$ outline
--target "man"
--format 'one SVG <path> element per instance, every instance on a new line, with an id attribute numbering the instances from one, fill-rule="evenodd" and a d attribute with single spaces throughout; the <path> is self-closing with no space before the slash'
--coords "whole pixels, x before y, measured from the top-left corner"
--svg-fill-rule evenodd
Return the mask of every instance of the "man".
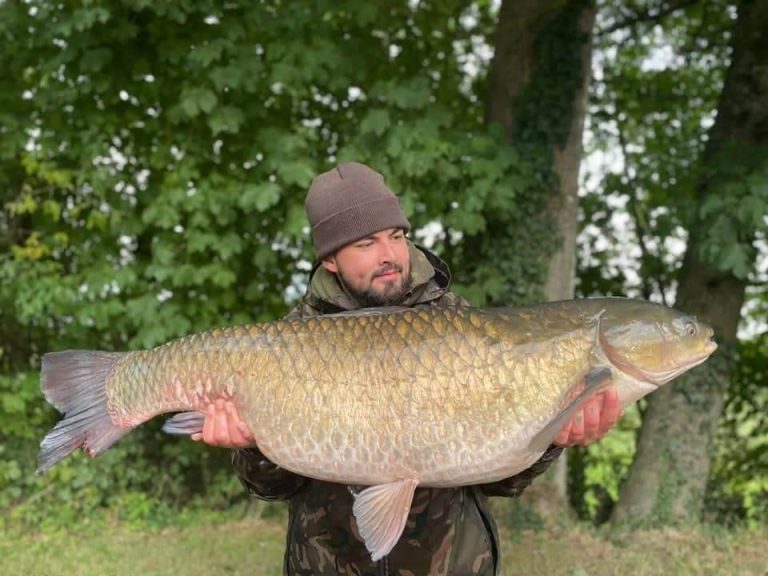
<path id="1" fill-rule="evenodd" d="M 494 575 L 500 570 L 498 532 L 487 503 L 487 496 L 518 496 L 562 451 L 561 446 L 551 446 L 538 462 L 518 476 L 487 485 L 441 489 L 417 487 L 409 518 L 402 536 L 388 556 L 374 563 L 358 534 L 352 513 L 353 495 L 348 487 L 295 475 L 266 460 L 231 404 L 221 401 L 208 412 L 202 434 L 194 436 L 210 444 L 235 448 L 232 461 L 243 484 L 256 496 L 268 500 L 288 500 L 290 510 L 284 573 L 290 575 L 364 575 L 389 574 L 406 575 L 451 574 Z M 306 197 L 306 208 L 317 257 L 306 296 L 288 318 L 301 318 L 373 306 L 455 306 L 467 303 L 448 290 L 451 278 L 448 268 L 437 256 L 405 239 L 410 226 L 395 195 L 387 188 L 381 175 L 361 163 L 345 163 L 315 178 Z M 555 439 L 558 445 L 586 444 L 603 436 L 618 419 L 621 409 L 616 392 L 611 389 L 588 402 Z"/>

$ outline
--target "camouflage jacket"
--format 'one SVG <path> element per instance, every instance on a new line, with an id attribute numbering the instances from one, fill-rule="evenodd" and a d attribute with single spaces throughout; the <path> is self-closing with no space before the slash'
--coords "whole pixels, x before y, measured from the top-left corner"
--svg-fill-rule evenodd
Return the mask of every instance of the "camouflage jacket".
<path id="1" fill-rule="evenodd" d="M 417 488 L 408 520 L 401 538 L 389 555 L 374 563 L 359 536 L 352 513 L 353 495 L 350 487 L 298 476 L 280 468 L 268 460 L 256 449 L 235 450 L 232 463 L 242 483 L 253 495 L 266 500 L 289 500 L 289 521 L 284 568 L 285 575 L 404 576 L 437 575 L 463 575 L 492 576 L 500 574 L 499 543 L 497 528 L 488 507 L 487 496 L 517 496 L 558 457 L 562 449 L 553 446 L 529 469 L 504 481 L 483 485 L 454 488 Z M 402 304 L 412 306 L 446 306 L 466 304 L 461 298 L 448 291 L 450 276 L 446 265 L 434 255 L 411 244 L 412 289 L 404 298 Z M 308 292 L 303 301 L 288 317 L 299 318 L 359 308 L 341 288 L 333 275 L 319 267 L 313 272 Z"/>

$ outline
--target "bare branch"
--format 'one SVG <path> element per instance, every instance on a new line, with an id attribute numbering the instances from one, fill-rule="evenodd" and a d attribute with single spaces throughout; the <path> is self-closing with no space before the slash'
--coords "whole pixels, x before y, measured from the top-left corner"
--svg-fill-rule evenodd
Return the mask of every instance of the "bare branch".
<path id="1" fill-rule="evenodd" d="M 649 7 L 643 11 L 635 12 L 632 16 L 617 22 L 606 28 L 596 31 L 595 36 L 600 37 L 604 36 L 621 29 L 632 27 L 640 23 L 654 22 L 658 22 L 675 12 L 700 3 L 700 0 L 678 0 L 675 2 L 670 2 L 663 6 L 655 10 Z"/>

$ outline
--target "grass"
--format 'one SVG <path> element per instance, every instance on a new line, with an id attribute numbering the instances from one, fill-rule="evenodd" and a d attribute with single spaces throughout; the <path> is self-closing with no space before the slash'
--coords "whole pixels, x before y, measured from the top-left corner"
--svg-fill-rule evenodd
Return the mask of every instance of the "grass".
<path id="1" fill-rule="evenodd" d="M 681 531 L 670 529 L 630 532 L 622 534 L 604 534 L 582 527 L 576 527 L 569 530 L 562 529 L 539 532 L 528 531 L 514 534 L 501 542 L 506 576 L 611 576 L 629 574 L 633 576 L 655 576 L 666 575 L 687 576 L 768 576 L 768 533 L 761 534 L 744 531 L 731 532 L 702 529 Z"/>
<path id="2" fill-rule="evenodd" d="M 201 521 L 198 525 L 153 531 L 143 531 L 134 527 L 117 525 L 101 531 L 23 535 L 0 534 L 0 575 L 53 576 L 164 576 L 168 575 L 201 576 L 268 576 L 281 574 L 284 545 L 284 525 L 277 520 L 250 519 L 243 521 L 232 521 L 207 525 Z"/>
<path id="3" fill-rule="evenodd" d="M 67 533 L 14 534 L 0 532 L 0 574 L 40 576 L 156 576 L 175 575 L 196 576 L 239 575 L 260 576 L 281 574 L 285 524 L 284 517 L 212 520 L 202 517 L 189 526 L 148 531 L 118 523 Z M 611 576 L 619 574 L 650 576 L 673 574 L 683 576 L 768 576 L 768 533 L 700 529 L 684 531 L 666 530 L 605 534 L 579 526 L 538 531 L 502 531 L 502 552 L 506 576 Z"/>

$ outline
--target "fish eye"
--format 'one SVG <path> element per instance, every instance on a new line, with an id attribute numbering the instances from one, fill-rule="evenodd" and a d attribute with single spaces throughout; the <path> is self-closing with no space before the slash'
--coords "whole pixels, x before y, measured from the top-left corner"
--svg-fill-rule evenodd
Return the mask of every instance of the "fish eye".
<path id="1" fill-rule="evenodd" d="M 695 336 L 697 333 L 697 328 L 696 324 L 692 321 L 691 322 L 690 320 L 685 322 L 684 327 L 684 332 L 689 336 Z"/>

